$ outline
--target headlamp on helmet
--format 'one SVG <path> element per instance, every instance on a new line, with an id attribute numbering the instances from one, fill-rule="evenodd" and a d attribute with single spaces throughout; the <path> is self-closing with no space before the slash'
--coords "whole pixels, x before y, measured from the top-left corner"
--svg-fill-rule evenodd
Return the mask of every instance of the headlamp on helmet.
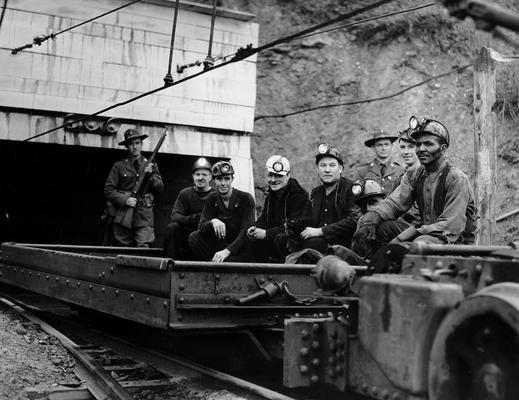
<path id="1" fill-rule="evenodd" d="M 222 161 L 215 163 L 212 169 L 212 175 L 215 177 L 223 175 L 233 175 L 234 171 L 232 165 L 227 161 Z"/>
<path id="2" fill-rule="evenodd" d="M 318 164 L 320 160 L 321 159 L 325 157 L 330 157 L 334 158 L 338 161 L 340 165 L 344 165 L 344 163 L 342 157 L 337 149 L 333 147 L 326 143 L 323 143 L 319 144 L 317 149 L 319 153 L 315 156 L 316 164 Z"/>
<path id="3" fill-rule="evenodd" d="M 290 171 L 290 165 L 289 161 L 286 157 L 279 155 L 273 155 L 268 159 L 266 163 L 266 167 L 268 172 L 273 173 L 280 175 L 287 175 Z"/>
<path id="4" fill-rule="evenodd" d="M 386 197 L 383 187 L 376 181 L 372 179 L 364 179 L 355 182 L 351 188 L 352 193 L 354 197 L 354 202 L 359 205 L 362 201 L 371 198 L 375 197 L 384 198 Z"/>
<path id="5" fill-rule="evenodd" d="M 409 125 L 412 130 L 410 134 L 411 137 L 416 140 L 416 136 L 421 133 L 425 133 L 433 135 L 441 139 L 442 142 L 448 147 L 450 143 L 450 139 L 448 131 L 446 127 L 440 122 L 436 120 L 425 118 L 419 119 L 413 115 L 409 121 Z"/>
<path id="6" fill-rule="evenodd" d="M 360 183 L 356 183 L 354 184 L 353 184 L 351 189 L 354 196 L 357 196 L 361 194 L 363 190 L 362 185 Z"/>
<path id="7" fill-rule="evenodd" d="M 329 151 L 330 147 L 327 143 L 320 143 L 318 146 L 318 153 L 321 154 L 325 154 Z"/>

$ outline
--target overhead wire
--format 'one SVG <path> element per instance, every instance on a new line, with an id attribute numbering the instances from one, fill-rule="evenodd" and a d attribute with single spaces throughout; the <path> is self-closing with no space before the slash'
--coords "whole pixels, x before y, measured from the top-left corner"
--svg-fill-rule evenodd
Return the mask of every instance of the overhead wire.
<path id="1" fill-rule="evenodd" d="M 138 95 L 122 102 L 117 103 L 91 114 L 87 115 L 75 120 L 74 123 L 81 122 L 91 117 L 96 116 L 113 109 L 130 103 L 152 94 L 156 93 L 173 86 L 177 85 L 214 70 L 244 59 L 271 47 L 294 40 L 300 36 L 347 19 L 353 17 L 362 13 L 379 7 L 386 4 L 397 0 L 380 0 L 377 2 L 341 15 L 333 19 L 318 24 L 295 33 L 280 38 L 255 48 L 250 45 L 244 48 L 240 48 L 232 59 L 216 65 L 209 69 L 205 70 L 199 72 L 174 82 L 170 85 L 161 86 Z M 72 122 L 58 126 L 38 134 L 28 137 L 20 142 L 27 142 L 63 128 Z"/>
<path id="2" fill-rule="evenodd" d="M 0 30 L 1 28 L 4 17 L 7 6 L 8 0 L 4 0 L 4 5 L 3 3 L 2 11 L 0 17 Z"/>
<path id="3" fill-rule="evenodd" d="M 11 54 L 16 54 L 26 49 L 31 48 L 35 45 L 40 45 L 44 42 L 50 39 L 55 39 L 59 35 L 86 24 L 110 14 L 132 5 L 139 2 L 144 0 L 135 0 L 131 2 L 123 5 L 92 18 L 64 29 L 55 33 L 51 33 L 47 35 L 43 35 L 35 37 L 32 42 L 16 48 L 11 49 Z"/>
<path id="4" fill-rule="evenodd" d="M 318 106 L 303 109 L 281 114 L 265 115 L 260 115 L 254 118 L 255 121 L 270 118 L 283 118 L 304 113 L 323 109 L 369 103 L 384 100 L 396 97 L 406 92 L 435 80 L 452 74 L 456 72 L 460 72 L 475 65 L 472 63 L 463 66 L 454 68 L 447 72 L 430 77 L 416 84 L 410 85 L 403 89 L 390 94 L 378 97 L 354 101 L 337 103 L 326 104 Z"/>
<path id="5" fill-rule="evenodd" d="M 377 20 L 388 17 L 415 11 L 429 7 L 434 6 L 439 4 L 434 2 L 430 3 L 424 5 L 402 10 L 373 17 L 357 21 L 347 24 L 341 25 L 324 30 L 311 33 L 299 37 L 298 39 L 302 39 L 316 35 L 327 33 L 332 31 L 342 29 L 361 24 Z"/>

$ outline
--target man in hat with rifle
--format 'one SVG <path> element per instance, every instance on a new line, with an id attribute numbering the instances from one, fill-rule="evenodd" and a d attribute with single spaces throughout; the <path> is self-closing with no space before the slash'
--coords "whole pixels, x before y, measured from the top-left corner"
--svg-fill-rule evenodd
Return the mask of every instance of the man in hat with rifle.
<path id="1" fill-rule="evenodd" d="M 104 194 L 111 205 L 113 220 L 113 233 L 115 245 L 124 246 L 149 247 L 155 238 L 154 232 L 153 209 L 154 195 L 163 191 L 163 185 L 162 178 L 154 161 L 155 156 L 163 142 L 167 131 L 167 127 L 148 161 L 141 153 L 143 140 L 148 137 L 135 129 L 129 129 L 125 131 L 123 141 L 118 144 L 128 148 L 128 155 L 114 163 L 105 183 Z"/>

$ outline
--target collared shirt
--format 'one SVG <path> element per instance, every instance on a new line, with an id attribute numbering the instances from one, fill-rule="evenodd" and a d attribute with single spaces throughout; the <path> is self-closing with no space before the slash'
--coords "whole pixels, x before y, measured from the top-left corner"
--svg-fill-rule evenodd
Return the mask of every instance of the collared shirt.
<path id="1" fill-rule="evenodd" d="M 325 193 L 321 207 L 320 213 L 319 217 L 320 227 L 330 225 L 338 220 L 336 207 L 335 202 L 337 198 L 337 186 L 332 192 L 327 195 Z"/>
<path id="2" fill-rule="evenodd" d="M 378 182 L 383 188 L 385 193 L 389 194 L 397 187 L 401 177 L 404 173 L 404 169 L 398 162 L 389 160 L 384 164 L 381 163 L 379 159 L 375 158 L 374 160 L 366 164 L 360 166 L 357 170 L 357 179 L 372 179 Z M 383 176 L 381 173 L 381 169 L 382 165 L 385 165 Z"/>
<path id="3" fill-rule="evenodd" d="M 445 202 L 442 212 L 437 216 L 434 205 L 435 194 L 438 187 L 439 179 L 442 172 L 448 165 L 444 159 L 437 171 L 428 174 L 421 165 L 417 168 L 409 169 L 404 176 L 399 186 L 382 202 L 374 210 L 385 220 L 395 219 L 411 208 L 416 198 L 415 192 L 420 175 L 424 172 L 423 192 L 424 204 L 423 209 L 419 210 L 422 220 L 422 225 L 416 228 L 421 235 L 435 234 L 444 236 L 450 244 L 455 242 L 465 230 L 467 219 L 466 215 L 469 204 L 474 202 L 474 195 L 468 178 L 459 168 L 451 167 L 445 181 Z"/>

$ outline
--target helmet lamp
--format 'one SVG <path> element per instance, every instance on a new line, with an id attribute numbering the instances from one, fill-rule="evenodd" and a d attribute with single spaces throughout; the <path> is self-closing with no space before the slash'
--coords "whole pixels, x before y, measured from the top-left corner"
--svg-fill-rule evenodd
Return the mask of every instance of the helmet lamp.
<path id="1" fill-rule="evenodd" d="M 362 187 L 361 184 L 355 183 L 357 184 L 353 184 L 351 189 L 354 196 L 356 196 L 360 195 L 362 191 Z"/>
<path id="2" fill-rule="evenodd" d="M 411 116 L 409 120 L 409 126 L 411 129 L 415 129 L 418 128 L 419 124 L 420 124 L 418 118 L 414 116 Z"/>
<path id="3" fill-rule="evenodd" d="M 331 147 L 326 143 L 320 143 L 318 147 L 318 153 L 321 154 L 325 154 L 329 151 L 329 147 Z"/>

